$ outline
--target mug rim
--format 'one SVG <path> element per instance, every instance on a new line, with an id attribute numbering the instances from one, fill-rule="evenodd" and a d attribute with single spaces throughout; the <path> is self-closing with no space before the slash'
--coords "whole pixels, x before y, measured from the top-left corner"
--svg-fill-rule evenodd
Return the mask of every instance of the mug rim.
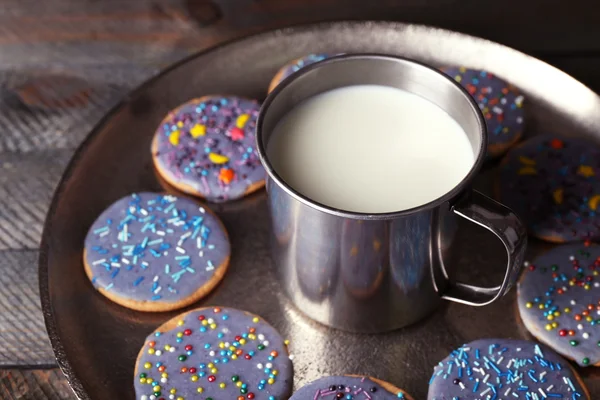
<path id="1" fill-rule="evenodd" d="M 257 120 L 256 131 L 256 142 L 259 158 L 268 176 L 267 179 L 271 179 L 289 195 L 305 205 L 331 215 L 352 219 L 375 220 L 386 220 L 413 214 L 438 207 L 445 202 L 449 202 L 463 194 L 467 186 L 473 179 L 478 172 L 485 159 L 487 144 L 487 129 L 484 117 L 474 98 L 456 81 L 441 71 L 429 65 L 406 57 L 375 53 L 350 53 L 336 55 L 306 66 L 286 78 L 275 87 L 267 96 L 261 107 Z M 481 140 L 477 157 L 467 174 L 452 189 L 441 196 L 426 203 L 407 209 L 381 213 L 375 213 L 348 211 L 326 205 L 308 197 L 291 187 L 275 170 L 268 158 L 262 133 L 265 118 L 269 111 L 271 104 L 276 101 L 279 93 L 296 80 L 311 71 L 320 68 L 324 65 L 345 61 L 351 59 L 369 59 L 373 60 L 382 59 L 397 62 L 409 63 L 426 70 L 450 82 L 452 86 L 460 92 L 467 101 L 477 120 L 478 130 Z"/>

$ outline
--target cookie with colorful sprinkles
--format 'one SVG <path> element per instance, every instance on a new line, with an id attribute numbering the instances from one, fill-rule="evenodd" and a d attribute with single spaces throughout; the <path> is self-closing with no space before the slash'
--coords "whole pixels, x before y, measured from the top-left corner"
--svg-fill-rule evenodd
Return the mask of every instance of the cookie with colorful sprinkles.
<path id="1" fill-rule="evenodd" d="M 299 70 L 304 67 L 326 59 L 332 55 L 324 53 L 318 53 L 316 54 L 310 54 L 293 60 L 289 62 L 282 67 L 278 71 L 271 81 L 269 86 L 268 91 L 269 92 L 273 91 L 276 86 L 282 81 L 286 78 Z"/>
<path id="2" fill-rule="evenodd" d="M 391 384 L 371 377 L 351 375 L 344 375 L 342 376 L 329 376 L 318 379 L 302 387 L 293 394 L 290 400 L 338 400 L 342 399 L 349 400 L 413 400 L 407 393 Z"/>
<path id="3" fill-rule="evenodd" d="M 487 153 L 489 158 L 494 158 L 499 156 L 520 140 L 523 133 L 525 116 L 523 107 L 524 96 L 514 87 L 490 72 L 462 67 L 444 67 L 443 71 L 463 86 L 475 100 L 483 114 L 486 122 L 488 133 Z"/>
<path id="4" fill-rule="evenodd" d="M 215 307 L 196 309 L 171 319 L 147 337 L 136 361 L 134 384 L 137 400 L 168 399 L 187 400 L 192 399 L 287 400 L 291 393 L 293 380 L 293 366 L 288 354 L 287 345 L 276 330 L 259 317 L 249 313 L 230 308 Z"/>
<path id="5" fill-rule="evenodd" d="M 109 206 L 93 223 L 85 239 L 83 256 L 85 271 L 95 288 L 103 295 L 122 306 L 141 311 L 169 311 L 189 305 L 208 294 L 222 279 L 228 267 L 230 255 L 230 244 L 227 233 L 220 220 L 208 209 L 189 199 L 157 193 L 143 192 L 124 197 Z"/>
<path id="6" fill-rule="evenodd" d="M 156 130 L 151 149 L 155 167 L 160 175 L 171 185 L 183 192 L 204 198 L 213 202 L 222 202 L 238 199 L 263 187 L 265 182 L 265 172 L 260 162 L 256 148 L 255 139 L 256 122 L 260 106 L 256 101 L 233 96 L 207 96 L 191 100 L 178 107 L 167 115 Z"/>
<path id="7" fill-rule="evenodd" d="M 584 244 L 572 244 L 556 247 L 525 265 L 526 267 L 518 284 L 518 309 L 524 325 L 533 336 L 567 358 L 572 359 L 581 366 L 600 365 L 600 245 Z"/>
<path id="8" fill-rule="evenodd" d="M 524 142 L 510 151 L 502 162 L 498 171 L 495 184 L 495 193 L 498 200 L 515 211 L 526 224 L 531 234 L 541 239 L 552 242 L 565 242 L 600 238 L 600 215 L 598 207 L 600 203 L 600 147 L 593 142 L 583 139 L 569 138 L 553 135 L 538 135 Z"/>
<path id="9" fill-rule="evenodd" d="M 443 360 L 436 365 L 429 383 L 428 400 L 488 400 L 513 399 L 518 400 L 567 399 L 590 400 L 590 395 L 581 378 L 565 360 L 546 346 L 523 340 L 501 339 L 481 339 L 464 345 L 453 351 Z"/>

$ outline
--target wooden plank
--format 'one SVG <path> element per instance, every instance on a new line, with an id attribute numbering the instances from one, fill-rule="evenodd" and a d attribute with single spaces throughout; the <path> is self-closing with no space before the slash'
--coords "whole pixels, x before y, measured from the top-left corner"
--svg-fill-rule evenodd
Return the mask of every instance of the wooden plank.
<path id="1" fill-rule="evenodd" d="M 0 398 L 6 400 L 75 400 L 76 398 L 59 369 L 37 370 L 29 370 L 9 369 L 7 370 L 0 370 Z"/>

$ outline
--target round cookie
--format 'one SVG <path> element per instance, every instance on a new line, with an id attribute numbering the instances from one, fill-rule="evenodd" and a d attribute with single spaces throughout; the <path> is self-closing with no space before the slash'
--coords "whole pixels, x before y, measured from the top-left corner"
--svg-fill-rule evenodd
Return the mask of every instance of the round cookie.
<path id="1" fill-rule="evenodd" d="M 526 340 L 498 339 L 480 339 L 465 345 L 451 352 L 449 356 L 436 365 L 429 383 L 428 400 L 470 400 L 513 399 L 517 400 L 550 399 L 569 399 L 590 400 L 590 394 L 581 379 L 567 362 L 547 347 Z"/>
<path id="2" fill-rule="evenodd" d="M 531 234 L 541 239 L 553 242 L 564 242 L 600 238 L 600 216 L 597 212 L 600 204 L 600 147 L 586 140 L 547 135 L 533 137 L 510 151 L 500 165 L 495 184 L 496 194 L 499 201 L 515 211 L 528 227 Z"/>
<path id="3" fill-rule="evenodd" d="M 134 384 L 137 400 L 161 399 L 185 399 L 286 400 L 291 393 L 293 380 L 293 367 L 288 355 L 287 345 L 275 329 L 255 315 L 234 309 L 216 307 L 196 309 L 178 316 L 168 321 L 147 337 L 136 361 Z"/>
<path id="4" fill-rule="evenodd" d="M 323 60 L 332 56 L 325 53 L 319 53 L 317 54 L 310 54 L 291 61 L 284 65 L 277 73 L 271 81 L 268 90 L 269 94 L 277 85 L 286 78 L 294 73 L 304 67 Z"/>
<path id="5" fill-rule="evenodd" d="M 359 376 L 346 375 L 342 376 L 329 376 L 318 379 L 302 387 L 293 394 L 290 400 L 339 400 L 343 399 L 348 400 L 396 400 L 400 399 L 407 400 L 413 400 L 408 394 L 400 389 L 386 382 L 371 377 Z"/>
<path id="6" fill-rule="evenodd" d="M 493 74 L 485 71 L 469 69 L 462 67 L 446 67 L 441 70 L 462 85 L 474 98 L 482 112 L 486 122 L 488 133 L 487 154 L 488 158 L 498 157 L 517 142 L 523 134 L 525 117 L 523 107 L 524 96 L 514 87 Z"/>
<path id="7" fill-rule="evenodd" d="M 573 360 L 581 366 L 600 365 L 600 245 L 569 244 L 557 247 L 528 263 L 518 284 L 518 306 L 521 318 L 525 326 L 532 335 L 564 356 Z"/>
<path id="8" fill-rule="evenodd" d="M 210 211 L 191 200 L 170 195 L 144 192 L 125 197 L 110 205 L 93 223 L 85 239 L 83 256 L 85 271 L 95 288 L 110 300 L 129 308 L 141 311 L 169 311 L 186 306 L 205 296 L 221 281 L 228 267 L 230 254 L 230 245 L 227 233 L 219 219 Z"/>
<path id="9" fill-rule="evenodd" d="M 158 172 L 166 181 L 179 190 L 215 202 L 220 202 L 238 199 L 263 187 L 265 182 L 265 172 L 260 162 L 256 148 L 255 137 L 256 122 L 260 106 L 256 101 L 230 96 L 206 96 L 201 98 L 190 100 L 168 114 L 157 129 L 152 144 L 152 152 L 154 164 Z"/>

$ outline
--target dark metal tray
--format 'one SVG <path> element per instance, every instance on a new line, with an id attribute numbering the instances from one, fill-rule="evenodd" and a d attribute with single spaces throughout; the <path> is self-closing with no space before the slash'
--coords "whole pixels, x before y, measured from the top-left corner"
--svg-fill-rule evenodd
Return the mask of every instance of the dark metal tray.
<path id="1" fill-rule="evenodd" d="M 236 94 L 262 99 L 265 95 L 269 80 L 283 63 L 310 52 L 377 52 L 400 55 L 437 65 L 462 65 L 486 69 L 510 81 L 525 92 L 528 102 L 528 133 L 549 131 L 571 135 L 600 136 L 600 98 L 581 83 L 543 62 L 498 44 L 456 33 L 420 26 L 379 22 L 353 22 L 320 24 L 269 32 L 217 47 L 181 62 L 140 87 L 103 119 L 76 153 L 56 192 L 44 230 L 40 260 L 40 288 L 47 328 L 58 362 L 77 395 L 83 399 L 133 399 L 133 369 L 136 356 L 147 334 L 177 313 L 150 314 L 132 311 L 110 302 L 93 289 L 82 268 L 82 245 L 88 228 L 105 207 L 117 199 L 134 191 L 162 189 L 153 171 L 149 148 L 154 130 L 165 113 L 185 100 L 206 94 Z M 367 374 L 390 382 L 408 391 L 417 399 L 425 399 L 433 366 L 451 350 L 465 342 L 484 337 L 529 337 L 518 321 L 514 291 L 491 306 L 476 308 L 455 304 L 444 304 L 434 315 L 411 327 L 387 334 L 373 335 L 349 334 L 324 327 L 305 317 L 281 294 L 272 274 L 267 241 L 269 225 L 264 191 L 243 200 L 229 204 L 211 206 L 221 217 L 230 234 L 233 251 L 229 273 L 212 295 L 196 305 L 222 305 L 244 309 L 262 316 L 292 341 L 291 349 L 295 356 L 295 387 L 326 374 Z M 490 286 L 501 281 L 505 260 L 492 255 L 503 253 L 499 243 L 483 231 L 464 224 L 455 244 L 461 247 L 462 259 L 453 261 L 457 276 L 465 280 Z M 594 398 L 600 397 L 600 376 L 596 369 L 581 370 Z M 484 191 L 489 185 L 495 165 L 487 165 L 477 182 Z M 529 256 L 549 246 L 532 240 Z"/>

